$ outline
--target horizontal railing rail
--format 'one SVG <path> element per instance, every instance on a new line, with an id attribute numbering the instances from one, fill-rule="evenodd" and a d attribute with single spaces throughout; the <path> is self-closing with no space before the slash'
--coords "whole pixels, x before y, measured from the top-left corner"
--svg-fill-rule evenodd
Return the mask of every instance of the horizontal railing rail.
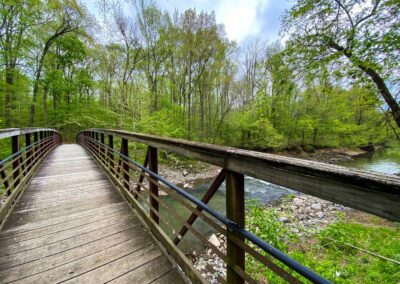
<path id="1" fill-rule="evenodd" d="M 56 130 L 45 128 L 32 128 L 14 129 L 0 129 L 0 142 L 2 146 L 2 151 L 10 153 L 7 157 L 3 158 L 0 162 L 0 198 L 2 202 L 0 208 L 0 224 L 3 222 L 15 201 L 25 188 L 25 186 L 40 164 L 46 157 L 49 152 L 57 145 L 61 143 L 61 136 Z M 23 135 L 25 147 L 21 147 Z M 6 141 L 8 137 L 11 141 Z"/>
<path id="2" fill-rule="evenodd" d="M 90 129 L 80 133 L 77 137 L 78 141 L 92 154 L 154 233 L 193 281 L 199 276 L 189 261 L 185 259 L 178 247 L 188 231 L 195 236 L 198 240 L 220 258 L 226 265 L 226 279 L 218 274 L 217 281 L 232 283 L 255 282 L 254 276 L 246 268 L 245 262 L 251 257 L 290 283 L 299 283 L 306 279 L 316 283 L 328 283 L 328 281 L 289 257 L 249 231 L 245 229 L 244 218 L 244 174 L 275 183 L 328 200 L 394 220 L 399 220 L 400 208 L 400 177 L 350 169 L 332 165 L 283 157 L 233 148 L 113 130 Z M 223 167 L 204 197 L 200 200 L 158 175 L 157 156 L 157 149 L 162 149 Z M 226 181 L 226 217 L 207 204 L 224 180 Z M 196 219 L 200 219 L 217 233 L 223 235 L 227 244 L 225 249 L 212 244 L 207 235 L 195 226 Z M 146 144 L 148 148 L 144 164 L 140 164 L 129 157 L 129 141 Z M 164 195 L 178 202 L 189 213 L 182 217 L 182 212 L 166 201 Z M 114 149 L 115 137 L 120 138 L 120 150 Z M 178 229 L 172 226 L 171 218 L 181 225 Z M 214 274 L 215 268 L 208 265 L 207 270 Z M 341 196 L 342 192 L 348 195 Z"/>
<path id="3" fill-rule="evenodd" d="M 20 136 L 26 134 L 31 134 L 48 131 L 51 132 L 55 132 L 59 133 L 55 130 L 50 128 L 8 128 L 4 129 L 0 129 L 0 139 L 2 139 L 15 136 Z"/>

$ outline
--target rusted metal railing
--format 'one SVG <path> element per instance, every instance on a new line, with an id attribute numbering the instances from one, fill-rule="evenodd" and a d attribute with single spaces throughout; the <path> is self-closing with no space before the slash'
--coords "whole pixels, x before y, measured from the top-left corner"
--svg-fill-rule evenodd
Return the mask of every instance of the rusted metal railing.
<path id="1" fill-rule="evenodd" d="M 244 175 L 248 175 L 370 213 L 394 220 L 400 220 L 400 179 L 395 177 L 348 169 L 316 162 L 300 160 L 227 147 L 121 131 L 98 129 L 89 129 L 78 133 L 77 138 L 78 143 L 84 146 L 106 172 L 120 191 L 135 209 L 143 221 L 191 280 L 196 283 L 205 283 L 204 278 L 194 267 L 178 246 L 188 231 L 221 259 L 227 265 L 226 278 L 218 277 L 218 283 L 255 283 L 254 275 L 250 274 L 246 268 L 246 260 L 250 257 L 264 265 L 265 269 L 270 269 L 289 283 L 301 283 L 305 278 L 315 283 L 330 283 L 328 281 L 289 257 L 258 237 L 245 229 Z M 159 149 L 165 150 L 222 167 L 222 171 L 216 178 L 203 198 L 200 200 L 158 175 L 157 153 Z M 204 233 L 194 225 L 197 218 L 226 238 L 227 246 L 225 250 L 212 243 Z M 224 181 L 226 182 L 226 216 L 222 215 L 207 204 Z M 148 145 L 144 166 L 129 157 L 129 142 L 136 142 Z M 165 194 L 186 210 L 184 215 L 165 200 Z M 180 224 L 178 230 L 171 225 L 171 219 Z M 215 273 L 215 267 L 206 267 L 211 273 Z M 118 144 L 120 150 L 113 148 Z"/>
<path id="2" fill-rule="evenodd" d="M 24 189 L 25 186 L 38 167 L 52 149 L 57 145 L 61 143 L 61 136 L 56 130 L 45 128 L 26 128 L 22 129 L 0 129 L 1 154 L 8 155 L 0 161 L 0 197 L 2 200 L 2 204 L 0 207 L 0 224 L 2 223 L 15 201 Z"/>

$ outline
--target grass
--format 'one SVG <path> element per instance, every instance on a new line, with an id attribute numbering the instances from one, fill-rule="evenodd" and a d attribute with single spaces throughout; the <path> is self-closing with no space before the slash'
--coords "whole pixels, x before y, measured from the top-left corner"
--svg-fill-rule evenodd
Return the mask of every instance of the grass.
<path id="1" fill-rule="evenodd" d="M 400 224 L 386 221 L 382 223 L 382 219 L 368 215 L 367 221 L 364 217 L 360 223 L 356 218 L 348 219 L 344 218 L 340 221 L 330 225 L 317 234 L 302 238 L 290 233 L 289 226 L 279 221 L 279 214 L 273 209 L 268 209 L 256 204 L 249 204 L 247 215 L 247 225 L 249 230 L 307 267 L 313 270 L 334 283 L 400 283 L 400 265 L 369 254 L 347 245 L 350 244 L 375 253 L 396 261 L 400 261 Z M 246 270 L 260 280 L 266 280 L 270 283 L 285 283 L 283 280 L 249 256 Z"/>

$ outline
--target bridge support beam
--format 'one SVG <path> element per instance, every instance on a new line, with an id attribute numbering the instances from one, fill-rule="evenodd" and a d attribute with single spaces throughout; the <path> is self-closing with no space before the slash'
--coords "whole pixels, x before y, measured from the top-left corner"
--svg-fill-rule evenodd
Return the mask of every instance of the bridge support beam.
<path id="1" fill-rule="evenodd" d="M 226 212 L 227 218 L 233 221 L 244 229 L 245 223 L 245 215 L 244 182 L 244 175 L 230 171 L 227 171 L 226 180 Z M 230 263 L 239 267 L 244 271 L 245 269 L 245 251 L 231 240 L 231 236 L 234 236 L 244 242 L 244 238 L 241 236 L 234 233 L 227 229 L 227 257 Z M 244 279 L 228 264 L 227 269 L 227 283 L 234 284 L 244 283 Z"/>

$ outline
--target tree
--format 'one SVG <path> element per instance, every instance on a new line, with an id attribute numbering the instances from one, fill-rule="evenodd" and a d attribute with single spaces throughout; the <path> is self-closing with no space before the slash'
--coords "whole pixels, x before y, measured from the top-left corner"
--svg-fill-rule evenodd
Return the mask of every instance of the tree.
<path id="1" fill-rule="evenodd" d="M 166 48 L 164 43 L 168 35 L 163 31 L 168 29 L 171 23 L 171 20 L 168 13 L 162 13 L 153 2 L 148 4 L 141 0 L 136 4 L 138 25 L 144 41 L 142 66 L 145 74 L 152 98 L 151 108 L 151 112 L 157 111 L 159 106 L 159 99 L 160 85 L 165 72 L 164 64 L 169 54 L 169 50 Z"/>
<path id="2" fill-rule="evenodd" d="M 21 65 L 21 61 L 26 60 L 26 57 L 28 46 L 31 42 L 29 40 L 29 35 L 36 20 L 38 20 L 40 16 L 41 5 L 40 1 L 2 0 L 0 2 L 0 64 L 4 65 L 5 81 L 4 87 L 5 97 L 5 123 L 6 127 L 10 127 L 12 123 L 11 114 L 16 99 L 15 84 L 15 77 L 19 72 Z"/>
<path id="3" fill-rule="evenodd" d="M 356 0 L 300 0 L 285 15 L 283 22 L 283 27 L 289 37 L 288 47 L 290 51 L 289 55 L 303 61 L 311 68 L 319 65 L 323 62 L 338 62 L 347 71 L 351 78 L 358 79 L 368 78 L 373 83 L 388 106 L 396 124 L 400 129 L 400 106 L 394 94 L 400 71 L 400 51 L 400 36 L 399 32 L 400 22 L 400 5 L 398 0 L 376 0 L 372 1 Z"/>
<path id="4" fill-rule="evenodd" d="M 39 90 L 39 85 L 44 64 L 45 59 L 51 47 L 57 39 L 69 33 L 77 31 L 82 24 L 82 20 L 83 16 L 79 6 L 73 1 L 64 0 L 62 1 L 51 1 L 45 6 L 49 9 L 45 12 L 44 16 L 49 18 L 48 19 L 40 30 L 39 37 L 38 57 L 35 70 L 35 75 L 33 89 L 32 102 L 30 108 L 30 121 L 29 125 L 33 127 L 35 117 L 36 103 Z"/>

